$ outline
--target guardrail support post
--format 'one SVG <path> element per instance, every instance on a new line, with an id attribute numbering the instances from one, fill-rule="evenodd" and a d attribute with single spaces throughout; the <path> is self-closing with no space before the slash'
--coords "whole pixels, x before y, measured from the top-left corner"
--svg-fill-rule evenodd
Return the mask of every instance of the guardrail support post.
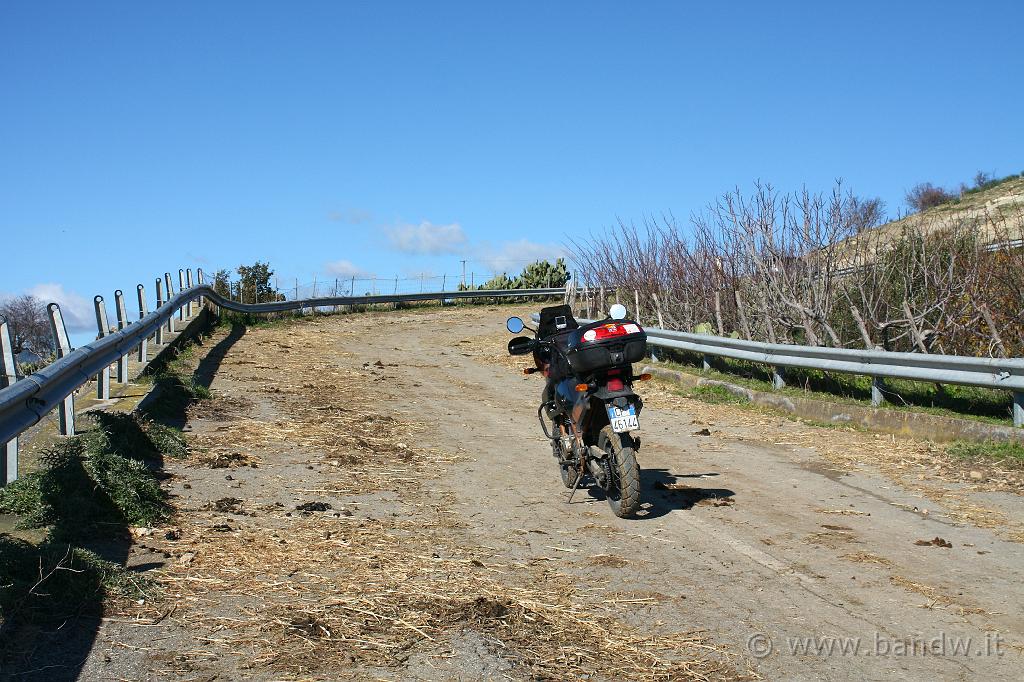
<path id="1" fill-rule="evenodd" d="M 1013 392 L 1013 422 L 1015 427 L 1024 427 L 1024 392 Z"/>
<path id="2" fill-rule="evenodd" d="M 137 289 L 139 312 L 139 319 L 140 321 L 148 314 L 147 303 L 143 284 L 138 284 Z M 141 342 L 138 349 L 138 362 L 145 364 L 148 360 L 148 337 L 144 337 Z"/>
<path id="3" fill-rule="evenodd" d="M 0 389 L 13 385 L 17 380 L 17 373 L 7 319 L 0 315 Z M 0 446 L 0 487 L 17 480 L 18 475 L 18 438 L 15 437 Z"/>
<path id="4" fill-rule="evenodd" d="M 882 377 L 871 377 L 871 403 L 873 407 L 880 407 L 885 402 L 884 389 L 884 383 Z"/>
<path id="5" fill-rule="evenodd" d="M 95 315 L 97 323 L 99 339 L 105 337 L 109 332 L 106 313 L 106 309 L 103 297 L 97 294 L 94 298 Z M 109 400 L 110 396 L 110 371 L 109 366 L 105 366 L 97 375 L 97 398 L 101 400 Z"/>
<path id="6" fill-rule="evenodd" d="M 197 268 L 197 284 L 202 287 L 205 283 L 204 274 L 202 268 Z M 201 311 L 205 303 L 204 297 L 200 296 L 198 299 L 198 305 Z"/>
<path id="7" fill-rule="evenodd" d="M 164 277 L 165 281 L 167 298 L 169 302 L 173 297 L 175 292 L 174 291 L 173 284 L 171 278 L 170 273 L 165 273 Z M 170 333 L 175 333 L 174 315 L 173 314 L 168 317 L 167 330 Z"/>
<path id="8" fill-rule="evenodd" d="M 778 366 L 773 366 L 772 371 L 772 382 L 774 390 L 780 390 L 786 386 L 785 379 L 785 371 L 784 367 Z"/>
<path id="9" fill-rule="evenodd" d="M 185 277 L 183 269 L 179 269 L 178 273 L 179 277 L 179 291 L 184 291 L 186 288 L 186 284 Z M 179 320 L 186 320 L 186 306 L 182 306 L 178 312 L 179 316 Z"/>
<path id="10" fill-rule="evenodd" d="M 193 277 L 191 268 L 187 268 L 185 273 L 186 275 L 186 283 L 189 289 L 193 288 Z M 190 301 L 188 304 L 188 317 L 191 317 L 195 314 L 194 301 Z"/>
<path id="11" fill-rule="evenodd" d="M 119 289 L 115 291 L 115 301 L 118 331 L 122 330 L 128 325 L 124 300 L 123 292 Z M 128 383 L 128 355 L 122 355 L 118 358 L 117 367 L 117 375 L 116 379 L 118 383 L 123 384 Z"/>
<path id="12" fill-rule="evenodd" d="M 158 310 L 164 305 L 163 294 L 163 283 L 160 278 L 156 278 L 155 282 L 156 298 L 156 304 Z M 164 325 L 161 324 L 157 329 L 155 333 L 155 343 L 158 345 L 162 345 L 164 341 L 163 337 Z"/>
<path id="13" fill-rule="evenodd" d="M 59 305 L 55 303 L 49 303 L 47 308 L 57 359 L 63 358 L 72 351 Z M 75 436 L 75 421 L 74 390 L 64 398 L 58 407 L 59 435 L 70 436 Z"/>

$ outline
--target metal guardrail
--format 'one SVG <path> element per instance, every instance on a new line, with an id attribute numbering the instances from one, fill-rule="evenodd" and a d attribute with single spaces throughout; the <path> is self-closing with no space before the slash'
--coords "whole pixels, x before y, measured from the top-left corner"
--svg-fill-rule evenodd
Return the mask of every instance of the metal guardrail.
<path id="1" fill-rule="evenodd" d="M 963 385 L 1013 392 L 1013 422 L 1016 427 L 1024 427 L 1024 359 L 1008 359 L 959 356 L 765 343 L 727 337 L 684 332 L 645 326 L 649 345 L 696 353 L 705 357 L 716 356 L 759 363 L 772 367 L 775 388 L 782 388 L 785 384 L 783 367 L 804 368 L 872 376 L 872 404 L 877 406 L 884 402 L 884 385 L 881 379 L 890 378 Z M 597 321 L 578 319 L 581 324 Z M 705 369 L 711 368 L 705 359 Z"/>
<path id="2" fill-rule="evenodd" d="M 144 288 L 138 284 L 139 318 L 134 324 L 127 319 L 122 291 L 115 292 L 118 329 L 111 332 L 107 326 L 106 309 L 101 296 L 95 297 L 96 315 L 100 338 L 76 349 L 71 348 L 59 306 L 51 302 L 47 307 L 58 357 L 56 361 L 32 374 L 19 379 L 16 374 L 7 321 L 0 319 L 0 442 L 0 486 L 17 478 L 17 436 L 40 421 L 55 408 L 59 411 L 60 434 L 74 436 L 74 392 L 95 377 L 97 381 L 97 395 L 100 399 L 109 398 L 109 367 L 117 363 L 117 382 L 127 383 L 127 357 L 137 351 L 139 360 L 145 362 L 148 356 L 143 346 L 152 338 L 155 344 L 163 344 L 165 332 L 175 332 L 175 322 L 191 317 L 192 302 L 206 300 L 218 307 L 236 312 L 255 314 L 330 307 L 441 300 L 509 298 L 565 295 L 565 288 L 454 291 L 410 294 L 325 297 L 251 304 L 241 303 L 225 298 L 203 282 L 203 272 L 198 270 L 198 284 L 192 286 L 192 272 L 179 271 L 179 283 L 183 290 L 175 294 L 170 274 L 156 280 L 158 307 L 153 313 L 147 312 Z M 169 298 L 163 300 L 165 286 Z"/>

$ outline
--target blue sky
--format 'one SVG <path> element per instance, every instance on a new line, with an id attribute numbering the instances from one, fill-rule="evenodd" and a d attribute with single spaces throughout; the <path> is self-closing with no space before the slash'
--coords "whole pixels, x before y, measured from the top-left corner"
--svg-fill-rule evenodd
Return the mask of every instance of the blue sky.
<path id="1" fill-rule="evenodd" d="M 0 293 L 32 292 L 62 301 L 82 327 L 91 328 L 91 298 L 189 266 L 208 270 L 268 259 L 285 282 L 372 272 L 382 277 L 460 272 L 464 258 L 470 271 L 517 270 L 530 258 L 557 255 L 568 240 L 649 214 L 689 215 L 729 189 L 761 179 L 784 189 L 827 189 L 837 177 L 860 194 L 882 197 L 895 212 L 909 186 L 927 180 L 952 187 L 981 169 L 997 174 L 1024 172 L 1022 3 L 902 2 L 813 3 L 565 2 L 554 3 L 314 2 L 51 3 L 8 0 L 0 5 L 0 227 L 4 252 Z"/>

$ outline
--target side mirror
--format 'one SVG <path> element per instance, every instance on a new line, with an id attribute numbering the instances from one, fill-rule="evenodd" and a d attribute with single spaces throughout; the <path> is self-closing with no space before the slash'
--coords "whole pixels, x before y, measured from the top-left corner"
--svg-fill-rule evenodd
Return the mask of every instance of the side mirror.
<path id="1" fill-rule="evenodd" d="M 525 355 L 531 353 L 534 349 L 537 343 L 532 339 L 525 336 L 519 336 L 510 340 L 508 344 L 508 351 L 510 355 Z"/>
<path id="2" fill-rule="evenodd" d="M 522 331 L 525 327 L 523 321 L 518 317 L 509 317 L 506 322 L 506 326 L 507 330 L 511 333 L 516 334 Z"/>
<path id="3" fill-rule="evenodd" d="M 627 309 L 621 304 L 615 304 L 609 309 L 609 314 L 610 318 L 617 320 L 621 320 L 626 318 L 627 313 Z"/>

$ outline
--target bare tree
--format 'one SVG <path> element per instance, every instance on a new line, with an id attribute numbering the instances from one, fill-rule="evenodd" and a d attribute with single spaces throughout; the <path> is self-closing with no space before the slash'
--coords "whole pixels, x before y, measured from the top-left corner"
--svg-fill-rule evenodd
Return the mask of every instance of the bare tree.
<path id="1" fill-rule="evenodd" d="M 712 331 L 772 342 L 884 348 L 895 351 L 1021 356 L 1024 349 L 1024 249 L 1015 245 L 1024 233 L 1024 213 L 969 214 L 931 221 L 907 220 L 900 229 L 870 229 L 883 220 L 884 205 L 878 200 L 858 198 L 837 184 L 830 194 L 781 194 L 769 185 L 757 185 L 751 195 L 735 189 L 681 226 L 672 215 L 645 219 L 641 226 L 620 222 L 617 228 L 572 244 L 575 266 L 585 287 L 637 293 L 644 318 L 660 316 L 667 327 L 689 331 Z"/>
<path id="2" fill-rule="evenodd" d="M 22 295 L 3 301 L 0 305 L 0 314 L 6 317 L 10 326 L 13 351 L 16 355 L 28 351 L 42 358 L 48 357 L 53 351 L 52 335 L 44 303 L 31 295 Z"/>
<path id="3" fill-rule="evenodd" d="M 935 186 L 929 182 L 925 182 L 917 185 L 907 192 L 905 198 L 907 205 L 916 211 L 922 211 L 945 203 L 953 199 L 953 195 L 949 193 L 943 188 Z"/>
<path id="4" fill-rule="evenodd" d="M 885 202 L 879 198 L 863 198 L 851 195 L 848 200 L 846 208 L 847 214 L 845 218 L 854 232 L 859 233 L 882 224 L 886 221 Z"/>

